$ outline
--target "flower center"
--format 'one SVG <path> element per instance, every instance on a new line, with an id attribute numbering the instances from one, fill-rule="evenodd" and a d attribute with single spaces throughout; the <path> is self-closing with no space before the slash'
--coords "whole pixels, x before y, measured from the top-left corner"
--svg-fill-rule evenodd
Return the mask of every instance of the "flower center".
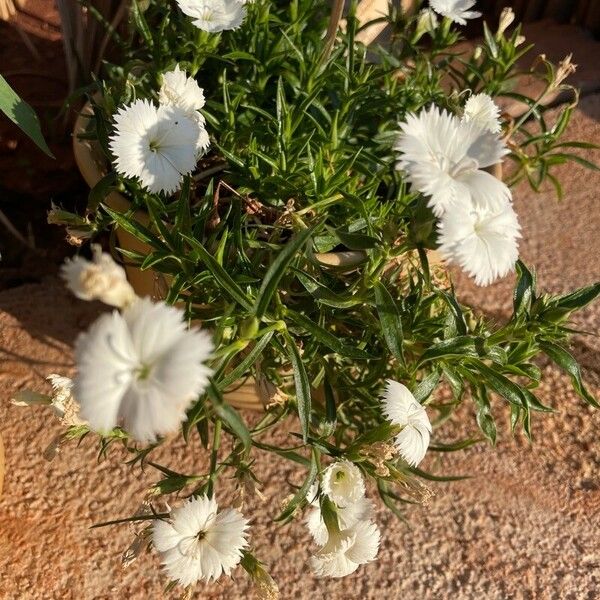
<path id="1" fill-rule="evenodd" d="M 142 381 L 147 380 L 150 376 L 152 368 L 151 365 L 141 363 L 135 371 L 138 381 Z"/>
<path id="2" fill-rule="evenodd" d="M 196 538 L 198 541 L 202 541 L 207 536 L 206 531 L 201 530 L 196 534 Z"/>
<path id="3" fill-rule="evenodd" d="M 479 166 L 478 162 L 474 159 L 470 157 L 466 156 L 459 161 L 451 165 L 448 171 L 450 176 L 453 178 L 457 178 L 466 173 L 478 170 Z"/>
<path id="4" fill-rule="evenodd" d="M 160 141 L 158 140 L 151 140 L 149 143 L 149 148 L 151 152 L 158 152 L 160 149 Z"/>
<path id="5" fill-rule="evenodd" d="M 335 475 L 336 482 L 339 482 L 345 479 L 346 475 L 347 474 L 343 471 L 338 471 Z"/>

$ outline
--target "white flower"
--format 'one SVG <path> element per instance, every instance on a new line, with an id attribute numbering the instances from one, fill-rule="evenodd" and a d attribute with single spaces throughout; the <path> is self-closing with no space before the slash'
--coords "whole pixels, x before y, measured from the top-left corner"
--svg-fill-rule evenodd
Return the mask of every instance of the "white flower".
<path id="1" fill-rule="evenodd" d="M 362 475 L 360 469 L 350 461 L 346 460 L 342 460 L 331 464 L 325 469 L 322 479 L 322 488 L 324 493 L 339 507 L 345 507 L 357 501 L 365 495 L 365 487 Z"/>
<path id="2" fill-rule="evenodd" d="M 249 523 L 238 510 L 228 509 L 218 512 L 218 506 L 215 500 L 204 496 L 189 499 L 181 506 L 172 510 L 169 521 L 157 520 L 153 522 L 153 545 L 161 555 L 161 561 L 171 579 L 185 586 L 191 585 L 202 579 L 208 581 L 218 579 L 223 573 L 229 575 L 231 571 L 242 559 L 242 550 L 247 547 L 246 532 Z"/>
<path id="3" fill-rule="evenodd" d="M 498 133 L 501 131 L 500 110 L 491 97 L 484 93 L 480 93 L 471 96 L 466 103 L 464 108 L 463 121 L 468 122 L 472 121 L 478 124 L 483 128 L 493 133 Z"/>
<path id="4" fill-rule="evenodd" d="M 480 17 L 482 13 L 470 10 L 476 5 L 476 0 L 430 0 L 430 7 L 439 14 L 461 25 L 466 25 L 468 19 L 472 19 Z"/>
<path id="5" fill-rule="evenodd" d="M 373 503 L 364 496 L 354 503 L 342 508 L 337 508 L 337 514 L 339 525 L 341 529 L 349 529 L 355 526 L 359 521 L 363 521 L 369 519 L 373 510 Z M 328 531 L 322 516 L 318 499 L 310 510 L 306 520 L 306 524 L 316 543 L 320 545 L 324 545 L 328 538 Z"/>
<path id="6" fill-rule="evenodd" d="M 115 133 L 110 139 L 110 148 L 115 157 L 115 166 L 117 171 L 124 176 L 136 178 L 152 193 L 164 192 L 171 193 L 180 188 L 182 176 L 188 174 L 195 168 L 197 160 L 197 145 L 201 132 L 198 122 L 177 106 L 167 105 L 156 107 L 146 100 L 137 100 L 128 106 L 120 108 L 115 117 Z"/>
<path id="7" fill-rule="evenodd" d="M 181 310 L 163 303 L 153 304 L 147 297 L 126 308 L 122 313 L 103 314 L 86 333 L 80 334 L 75 346 L 77 373 L 75 380 L 75 396 L 81 408 L 81 414 L 95 431 L 106 432 L 121 424 L 132 437 L 143 442 L 154 441 L 158 435 L 174 432 L 186 417 L 185 412 L 189 405 L 206 387 L 211 370 L 202 363 L 210 357 L 213 347 L 209 334 L 198 330 L 188 330 Z"/>
<path id="8" fill-rule="evenodd" d="M 173 105 L 182 108 L 186 113 L 190 114 L 203 108 L 205 104 L 205 99 L 203 91 L 199 86 L 195 79 L 187 76 L 186 72 L 180 69 L 178 63 L 173 71 L 165 72 L 162 77 L 162 84 L 159 93 L 159 102 L 163 105 Z"/>
<path id="9" fill-rule="evenodd" d="M 380 540 L 380 533 L 375 523 L 368 521 L 361 521 L 351 528 L 330 534 L 327 542 L 310 560 L 311 568 L 317 577 L 343 577 L 352 573 L 361 565 L 373 561 L 376 557 L 378 552 Z"/>
<path id="10" fill-rule="evenodd" d="M 508 150 L 498 136 L 484 129 L 476 122 L 463 122 L 457 117 L 434 106 L 417 114 L 410 114 L 401 126 L 401 131 L 394 149 L 401 153 L 397 166 L 406 172 L 408 179 L 417 190 L 430 197 L 429 204 L 436 216 L 440 216 L 453 204 L 461 203 L 494 208 L 504 207 L 511 198 L 510 190 L 504 183 L 482 169 L 499 163 Z"/>
<path id="11" fill-rule="evenodd" d="M 425 409 L 414 397 L 407 387 L 400 383 L 389 379 L 382 400 L 384 413 L 390 422 L 403 428 L 397 436 L 395 442 L 403 458 L 412 466 L 417 466 L 425 455 L 429 444 L 432 428 Z"/>
<path id="12" fill-rule="evenodd" d="M 61 276 L 72 293 L 77 297 L 84 300 L 99 300 L 109 305 L 122 308 L 132 303 L 136 298 L 135 292 L 127 280 L 125 270 L 113 260 L 109 253 L 103 253 L 99 244 L 92 244 L 93 261 L 89 261 L 79 256 L 66 260 L 61 269 Z"/>
<path id="13" fill-rule="evenodd" d="M 498 278 L 503 277 L 512 271 L 518 258 L 518 240 L 521 236 L 517 216 L 510 203 L 506 203 L 504 207 L 497 210 L 488 210 L 474 207 L 458 206 L 447 212 L 441 219 L 438 226 L 438 240 L 440 253 L 448 260 L 457 264 L 475 280 L 476 284 L 483 286 L 488 285 Z"/>
<path id="14" fill-rule="evenodd" d="M 161 105 L 170 106 L 175 106 L 183 110 L 189 118 L 193 120 L 197 123 L 199 130 L 199 134 L 196 145 L 197 150 L 199 154 L 205 153 L 210 145 L 210 141 L 206 127 L 206 123 L 203 116 L 199 111 L 205 106 L 205 99 L 203 91 L 194 78 L 190 77 L 176 65 L 175 70 L 163 73 L 163 79 L 159 94 L 159 101 Z"/>
<path id="15" fill-rule="evenodd" d="M 246 15 L 246 9 L 244 0 L 177 0 L 177 3 L 182 12 L 193 19 L 193 24 L 200 29 L 212 33 L 236 29 L 241 25 Z"/>

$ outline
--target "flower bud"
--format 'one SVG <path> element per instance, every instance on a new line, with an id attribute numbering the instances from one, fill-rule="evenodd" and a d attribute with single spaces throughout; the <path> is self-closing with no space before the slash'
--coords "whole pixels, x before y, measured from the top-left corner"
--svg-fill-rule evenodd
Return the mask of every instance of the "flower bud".
<path id="1" fill-rule="evenodd" d="M 513 23 L 515 19 L 515 15 L 511 7 L 505 7 L 502 11 L 500 18 L 497 34 L 498 37 L 502 36 L 509 26 Z"/>
<path id="2" fill-rule="evenodd" d="M 124 308 L 131 304 L 136 298 L 135 292 L 127 280 L 125 270 L 115 262 L 109 254 L 103 253 L 99 245 L 92 244 L 93 262 L 80 257 L 76 257 L 65 262 L 61 269 L 61 275 L 68 287 L 75 296 L 84 300 L 99 300 L 109 305 L 119 308 Z"/>
<path id="3" fill-rule="evenodd" d="M 418 16 L 413 42 L 417 41 L 426 33 L 433 33 L 439 24 L 438 19 L 434 11 L 429 8 L 421 10 Z"/>

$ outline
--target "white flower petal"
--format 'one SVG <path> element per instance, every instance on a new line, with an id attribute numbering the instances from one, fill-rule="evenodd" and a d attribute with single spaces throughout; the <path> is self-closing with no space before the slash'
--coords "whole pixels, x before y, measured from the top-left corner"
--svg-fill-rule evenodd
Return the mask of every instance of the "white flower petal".
<path id="1" fill-rule="evenodd" d="M 429 430 L 425 427 L 409 424 L 397 435 L 395 441 L 402 457 L 410 466 L 417 466 L 423 459 L 427 451 L 430 439 L 430 435 Z"/>
<path id="2" fill-rule="evenodd" d="M 457 117 L 432 105 L 418 114 L 409 114 L 400 126 L 400 133 L 394 148 L 399 154 L 397 168 L 405 172 L 408 180 L 415 189 L 429 197 L 429 205 L 436 216 L 441 216 L 455 204 L 470 204 L 473 200 L 485 206 L 496 207 L 502 205 L 510 195 L 508 188 L 496 180 L 492 182 L 489 175 L 482 170 L 501 161 L 508 151 L 503 141 L 476 121 L 462 121 Z"/>
<path id="3" fill-rule="evenodd" d="M 246 9 L 244 0 L 177 0 L 177 3 L 182 12 L 193 19 L 193 24 L 197 27 L 205 31 L 212 33 L 236 29 L 241 26 L 246 15 Z"/>
<path id="4" fill-rule="evenodd" d="M 477 0 L 430 0 L 430 7 L 439 14 L 450 19 L 455 22 L 461 25 L 466 25 L 467 20 L 477 18 L 481 16 L 481 12 L 471 11 L 470 9 L 475 6 Z"/>
<path id="5" fill-rule="evenodd" d="M 365 486 L 361 471 L 358 467 L 348 460 L 342 460 L 331 464 L 325 469 L 322 479 L 322 488 L 324 493 L 339 507 L 344 507 L 356 502 L 365 495 Z"/>
<path id="6" fill-rule="evenodd" d="M 184 110 L 187 114 L 191 114 L 203 108 L 205 104 L 205 99 L 203 90 L 194 78 L 188 77 L 185 71 L 181 70 L 177 63 L 174 70 L 163 73 L 163 81 L 159 93 L 159 101 L 161 105 L 171 105 L 176 106 Z"/>
<path id="7" fill-rule="evenodd" d="M 247 547 L 247 534 L 248 522 L 238 510 L 228 509 L 219 513 L 217 503 L 206 496 L 196 497 L 192 498 L 171 512 L 169 521 L 156 520 L 153 524 L 153 545 L 161 555 L 161 561 L 171 579 L 185 586 L 191 585 L 200 580 L 210 581 L 218 578 L 223 574 L 229 575 L 231 571 L 242 559 L 242 550 Z"/>
<path id="8" fill-rule="evenodd" d="M 425 408 L 417 402 L 412 393 L 402 384 L 393 380 L 388 380 L 382 399 L 384 413 L 390 422 L 403 427 L 402 431 L 396 436 L 396 445 L 399 449 L 402 456 L 410 465 L 415 466 L 423 459 L 428 447 L 432 428 Z"/>
<path id="9" fill-rule="evenodd" d="M 480 285 L 485 286 L 506 275 L 513 270 L 518 257 L 518 241 L 521 236 L 517 216 L 509 202 L 505 202 L 503 206 L 496 209 L 456 206 L 442 217 L 438 226 L 438 236 L 439 250 L 446 260 L 456 263 Z"/>
<path id="10" fill-rule="evenodd" d="M 75 395 L 81 407 L 81 414 L 96 431 L 106 432 L 120 424 L 136 439 L 143 442 L 154 441 L 157 436 L 174 432 L 185 418 L 185 412 L 191 402 L 206 388 L 210 370 L 204 363 L 210 355 L 213 347 L 210 338 L 205 332 L 187 329 L 180 309 L 161 303 L 154 304 L 145 297 L 124 310 L 122 314 L 103 315 L 92 326 L 88 332 L 81 334 L 76 344 L 77 375 L 75 379 Z"/>
<path id="11" fill-rule="evenodd" d="M 343 508 L 338 508 L 337 513 L 340 529 L 350 529 L 360 521 L 369 519 L 373 511 L 374 507 L 373 503 L 365 497 L 361 497 L 358 501 Z M 314 507 L 310 509 L 306 522 L 309 531 L 317 544 L 322 545 L 326 543 L 328 536 L 328 532 L 321 513 L 318 501 Z"/>
<path id="12" fill-rule="evenodd" d="M 317 577 L 343 577 L 352 573 L 361 565 L 373 561 L 377 556 L 380 540 L 380 532 L 374 523 L 366 521 L 361 521 L 351 528 L 330 534 L 326 544 L 310 559 L 311 568 Z"/>
<path id="13" fill-rule="evenodd" d="M 497 133 L 501 131 L 500 113 L 500 109 L 489 95 L 484 93 L 479 93 L 471 96 L 466 103 L 464 108 L 463 121 L 473 121 L 493 133 Z"/>
<path id="14" fill-rule="evenodd" d="M 115 157 L 115 168 L 121 174 L 128 177 L 136 178 L 152 193 L 164 192 L 171 193 L 180 188 L 182 176 L 192 172 L 197 163 L 197 144 L 201 133 L 198 121 L 177 106 L 165 105 L 156 108 L 146 100 L 138 100 L 130 105 L 120 109 L 115 116 L 115 133 L 111 136 L 109 146 Z"/>
<path id="15" fill-rule="evenodd" d="M 77 297 L 84 300 L 99 300 L 109 305 L 119 308 L 123 308 L 134 302 L 136 298 L 134 290 L 127 280 L 125 270 L 113 260 L 109 254 L 103 253 L 101 247 L 96 244 L 92 244 L 93 260 L 89 261 L 79 256 L 66 260 L 61 269 L 61 276 L 72 293 Z"/>

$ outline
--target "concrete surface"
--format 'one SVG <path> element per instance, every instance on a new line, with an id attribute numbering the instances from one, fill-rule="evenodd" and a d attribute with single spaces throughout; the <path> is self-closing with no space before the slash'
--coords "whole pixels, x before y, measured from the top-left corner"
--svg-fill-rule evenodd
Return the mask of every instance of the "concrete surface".
<path id="1" fill-rule="evenodd" d="M 566 377 L 547 365 L 540 398 L 558 409 L 555 416 L 537 416 L 534 422 L 535 445 L 510 437 L 504 424 L 497 449 L 481 445 L 453 455 L 430 455 L 424 464 L 429 470 L 472 475 L 473 479 L 447 484 L 429 484 L 435 495 L 428 505 L 409 509 L 410 528 L 379 507 L 377 517 L 384 536 L 378 561 L 341 580 L 316 581 L 306 569 L 312 546 L 302 521 L 283 527 L 270 523 L 288 492 L 285 482 L 299 483 L 302 471 L 268 455 L 258 455 L 257 470 L 264 484 L 265 503 L 254 500 L 244 511 L 253 518 L 252 543 L 277 580 L 284 599 L 452 599 L 463 600 L 552 599 L 594 600 L 600 597 L 600 481 L 597 474 L 600 466 L 600 416 L 575 396 Z M 71 444 L 50 464 L 41 453 L 61 428 L 46 410 L 16 408 L 8 403 L 12 393 L 24 387 L 47 390 L 44 378 L 49 372 L 72 373 L 72 339 L 102 308 L 73 300 L 54 278 L 0 293 L 0 427 L 5 440 L 8 471 L 0 507 L 0 598 L 23 600 L 85 600 L 162 598 L 164 582 L 156 555 L 148 554 L 123 571 L 119 557 L 133 538 L 129 525 L 90 530 L 91 524 L 130 515 L 139 505 L 147 485 L 158 479 L 151 468 L 145 472 L 122 465 L 123 452 L 115 446 L 106 460 L 97 461 L 97 446 L 90 437 L 78 449 Z M 600 213 L 598 207 L 600 176 L 572 164 L 558 171 L 565 185 L 565 201 L 559 205 L 550 192 L 535 195 L 522 185 L 515 192 L 515 202 L 524 228 L 523 259 L 537 265 L 541 286 L 556 292 L 600 280 Z M 456 280 L 462 297 L 501 319 L 510 303 L 512 278 L 480 291 L 459 275 Z M 207 457 L 194 439 L 191 452 L 179 443 L 166 444 L 158 453 L 157 460 L 185 472 L 203 472 Z M 571 139 L 600 140 L 600 96 L 585 97 L 570 130 Z M 234 579 L 198 587 L 197 598 L 234 599 L 251 596 L 245 574 L 238 568 Z M 467 401 L 453 420 L 436 433 L 436 439 L 447 442 L 476 431 L 471 406 Z M 588 358 L 587 380 L 593 393 L 600 395 L 597 339 L 577 339 L 574 351 Z M 596 333 L 600 330 L 600 303 L 579 318 L 579 324 Z M 232 490 L 222 489 L 218 498 L 226 505 Z M 504 404 L 496 399 L 493 411 L 502 417 Z M 273 435 L 285 444 L 286 426 Z M 590 158 L 600 160 L 598 151 Z"/>

